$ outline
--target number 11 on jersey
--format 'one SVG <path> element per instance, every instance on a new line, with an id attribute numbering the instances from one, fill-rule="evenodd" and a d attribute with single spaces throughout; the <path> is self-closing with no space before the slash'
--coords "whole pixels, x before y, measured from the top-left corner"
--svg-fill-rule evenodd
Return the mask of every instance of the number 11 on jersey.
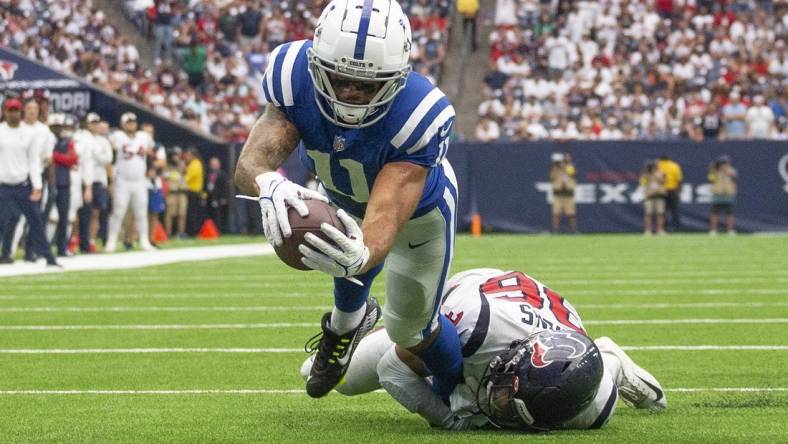
<path id="1" fill-rule="evenodd" d="M 363 166 L 361 163 L 352 159 L 340 159 L 338 162 L 340 167 L 344 169 L 348 176 L 350 184 L 350 194 L 341 190 L 335 185 L 331 167 L 330 154 L 314 150 L 306 150 L 307 155 L 314 161 L 316 175 L 327 190 L 346 196 L 359 203 L 366 203 L 369 199 L 369 188 Z"/>

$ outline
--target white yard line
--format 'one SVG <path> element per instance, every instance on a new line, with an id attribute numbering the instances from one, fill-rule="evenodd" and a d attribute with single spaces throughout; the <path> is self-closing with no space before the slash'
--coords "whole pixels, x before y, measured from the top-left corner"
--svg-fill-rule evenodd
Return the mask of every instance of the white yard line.
<path id="1" fill-rule="evenodd" d="M 35 396 L 93 395 L 225 395 L 272 395 L 295 394 L 299 395 L 307 393 L 302 389 L 180 389 L 158 390 L 102 390 L 98 389 L 80 390 L 29 390 L 0 390 L 0 396 L 18 396 L 22 395 Z M 698 388 L 665 388 L 664 392 L 679 393 L 722 392 L 746 393 L 771 392 L 788 392 L 788 387 L 700 387 Z M 385 394 L 384 390 L 376 390 L 372 393 Z"/>
<path id="2" fill-rule="evenodd" d="M 262 293 L 251 291 L 242 291 L 230 293 L 222 292 L 214 292 L 200 293 L 195 290 L 205 290 L 204 286 L 194 287 L 194 293 L 186 294 L 171 292 L 162 292 L 160 287 L 155 288 L 160 291 L 145 293 L 122 293 L 129 289 L 129 285 L 120 285 L 109 288 L 105 285 L 91 286 L 92 290 L 106 291 L 101 294 L 59 294 L 55 291 L 62 291 L 64 287 L 56 285 L 50 286 L 28 286 L 32 289 L 39 290 L 56 290 L 51 294 L 38 294 L 26 295 L 10 294 L 0 295 L 0 301 L 5 300 L 109 300 L 140 299 L 221 299 L 228 298 L 243 299 L 260 298 Z M 675 289 L 624 290 L 578 290 L 558 291 L 567 296 L 639 296 L 682 295 L 689 298 L 687 289 L 677 288 Z M 788 296 L 788 289 L 781 287 L 779 288 L 709 289 L 691 290 L 691 297 L 704 296 L 718 296 L 769 295 Z M 276 291 L 271 294 L 266 294 L 265 298 L 295 299 L 320 297 L 311 292 L 292 291 L 294 283 L 277 283 L 271 284 L 267 288 L 275 290 L 279 287 L 288 291 Z M 299 288 L 308 287 L 319 287 L 330 291 L 330 284 L 311 285 L 297 284 Z M 174 290 L 183 291 L 193 287 L 188 288 L 180 286 Z M 71 286 L 75 289 L 80 288 L 84 291 L 84 286 Z M 110 293 L 115 289 L 119 293 Z M 20 291 L 16 289 L 11 291 Z"/>
<path id="3" fill-rule="evenodd" d="M 0 307 L 0 313 L 105 313 L 148 312 L 274 312 L 319 311 L 326 311 L 331 309 L 330 305 L 320 306 L 296 306 L 216 306 L 212 307 L 176 306 L 172 307 L 162 306 L 152 306 L 130 307 L 117 306 L 111 307 Z"/>
<path id="4" fill-rule="evenodd" d="M 680 287 L 703 284 L 709 286 L 728 284 L 750 284 L 761 285 L 779 282 L 788 282 L 788 278 L 765 277 L 761 278 L 746 278 L 737 278 L 627 279 L 590 278 L 582 279 L 552 279 L 553 287 L 559 291 L 564 287 L 583 286 L 608 286 L 651 285 L 661 288 Z M 131 286 L 145 282 L 158 289 L 167 288 L 182 290 L 208 290 L 214 287 L 224 288 L 228 283 L 218 274 L 216 279 L 191 283 L 186 280 L 180 285 L 169 279 L 161 279 L 142 281 L 129 280 L 111 284 L 105 283 L 95 283 L 90 287 L 98 290 L 126 290 Z M 291 288 L 332 288 L 332 281 L 328 279 L 321 281 L 307 281 L 292 279 L 264 278 L 255 277 L 248 280 L 237 279 L 231 280 L 233 287 L 250 289 Z M 11 284 L 23 289 L 50 290 L 85 289 L 85 284 L 78 281 L 61 283 L 53 281 L 46 284 L 35 283 Z M 150 263 L 158 252 L 142 253 L 155 256 L 128 267 L 125 263 L 106 264 L 108 269 L 125 269 L 155 265 L 160 263 Z M 240 254 L 236 257 L 245 256 L 264 255 L 259 250 L 271 247 L 256 245 L 250 247 L 246 254 Z M 161 263 L 183 262 L 189 260 L 204 260 L 231 257 L 218 255 L 218 257 L 198 258 L 187 256 Z M 48 270 L 42 268 L 40 272 L 54 272 L 96 270 L 101 268 L 88 268 L 77 270 L 65 265 L 63 269 Z M 612 294 L 608 291 L 602 290 L 598 294 Z M 693 291 L 683 288 L 684 293 L 693 293 Z"/>
<path id="5" fill-rule="evenodd" d="M 583 325 L 645 325 L 668 324 L 754 324 L 758 323 L 769 324 L 781 324 L 788 323 L 788 318 L 766 318 L 744 319 L 739 318 L 721 319 L 716 319 L 702 318 L 700 319 L 636 319 L 614 320 L 595 320 L 583 321 Z"/>
<path id="6" fill-rule="evenodd" d="M 89 294 L 36 294 L 27 296 L 14 295 L 0 296 L 0 300 L 76 300 L 125 300 L 129 299 L 133 300 L 162 299 L 194 299 L 198 300 L 211 299 L 260 299 L 262 296 L 260 292 L 237 292 L 231 293 L 209 292 L 204 294 L 196 293 L 182 294 L 167 292 L 152 292 L 150 293 L 129 293 L 125 294 L 121 293 L 116 294 L 108 293 L 95 295 Z M 274 294 L 265 294 L 266 299 L 274 298 L 295 299 L 299 299 L 309 297 L 315 298 L 316 296 L 312 293 L 298 292 L 277 292 Z"/>
<path id="7" fill-rule="evenodd" d="M 0 349 L 0 354 L 13 355 L 38 355 L 87 354 L 158 354 L 181 353 L 223 353 L 246 354 L 271 354 L 294 353 L 304 353 L 303 348 L 94 348 L 90 349 Z M 628 351 L 784 351 L 788 350 L 788 345 L 656 345 L 654 346 L 622 346 L 621 348 Z"/>
<path id="8" fill-rule="evenodd" d="M 0 307 L 0 313 L 103 313 L 168 312 L 280 312 L 325 311 L 331 309 L 331 305 L 317 306 L 275 306 L 270 306 L 138 306 L 80 307 Z M 728 302 L 672 303 L 634 304 L 619 303 L 603 304 L 572 304 L 579 309 L 675 309 L 698 308 L 738 308 L 788 307 L 788 302 Z"/>
<path id="9" fill-rule="evenodd" d="M 275 329 L 298 328 L 315 328 L 319 327 L 317 323 L 234 323 L 230 324 L 119 324 L 67 325 L 0 325 L 0 331 L 56 331 L 79 330 L 202 330 L 225 329 Z M 648 319 L 592 320 L 584 321 L 583 325 L 651 325 L 674 324 L 788 324 L 788 318 L 759 318 L 751 319 L 731 318 L 729 319 Z"/>
<path id="10" fill-rule="evenodd" d="M 50 267 L 37 263 L 29 263 L 18 261 L 10 265 L 4 265 L 0 267 L 0 277 L 83 271 L 128 269 L 183 262 L 267 255 L 273 254 L 273 248 L 269 245 L 261 243 L 181 248 L 160 250 L 149 252 L 132 252 L 109 254 L 81 255 L 70 258 L 58 259 L 63 268 Z"/>
<path id="11" fill-rule="evenodd" d="M 197 353 L 227 353 L 250 354 L 287 353 L 305 353 L 303 348 L 139 348 L 117 349 L 107 348 L 105 349 L 0 349 L 0 354 L 109 354 L 142 354 Z"/>
<path id="12" fill-rule="evenodd" d="M 271 329 L 294 328 L 319 328 L 319 323 L 314 322 L 310 323 L 249 323 L 227 324 L 131 324 L 93 325 L 6 325 L 0 326 L 0 331 L 50 331 L 73 330 L 198 330 L 231 329 Z"/>

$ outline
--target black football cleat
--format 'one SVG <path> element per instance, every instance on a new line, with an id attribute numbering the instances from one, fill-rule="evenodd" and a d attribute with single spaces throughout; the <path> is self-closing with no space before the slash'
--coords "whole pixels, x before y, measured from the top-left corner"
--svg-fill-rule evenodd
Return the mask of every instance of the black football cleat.
<path id="1" fill-rule="evenodd" d="M 309 340 L 305 346 L 305 350 L 309 353 L 316 352 L 311 370 L 307 380 L 306 390 L 309 397 L 318 398 L 324 396 L 340 384 L 349 366 L 353 354 L 362 338 L 368 334 L 374 327 L 381 315 L 381 309 L 375 298 L 370 297 L 367 301 L 366 311 L 364 317 L 358 327 L 342 335 L 338 335 L 329 329 L 331 312 L 324 313 L 321 323 L 322 332 Z"/>

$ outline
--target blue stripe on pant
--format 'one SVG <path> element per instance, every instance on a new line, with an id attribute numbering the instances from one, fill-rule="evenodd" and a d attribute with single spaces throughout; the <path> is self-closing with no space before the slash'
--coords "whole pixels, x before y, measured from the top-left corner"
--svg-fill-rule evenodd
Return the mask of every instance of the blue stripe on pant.
<path id="1" fill-rule="evenodd" d="M 446 225 L 445 241 L 446 249 L 444 264 L 442 269 L 440 281 L 435 297 L 432 315 L 430 319 L 421 334 L 426 338 L 431 334 L 431 326 L 438 312 L 442 298 L 443 290 L 450 268 L 453 255 L 456 225 L 456 213 L 457 191 L 451 183 L 447 183 L 446 188 L 449 192 L 453 201 L 448 201 L 445 197 L 438 206 L 443 217 Z"/>
<path id="2" fill-rule="evenodd" d="M 30 195 L 32 192 L 32 188 L 28 181 L 18 185 L 0 185 L 0 219 L 5 226 L 5 221 L 17 211 L 21 212 L 25 217 L 29 226 L 29 233 L 31 244 L 35 254 L 47 258 L 48 261 L 54 261 L 49 244 L 46 238 L 40 210 L 39 203 L 30 200 Z"/>

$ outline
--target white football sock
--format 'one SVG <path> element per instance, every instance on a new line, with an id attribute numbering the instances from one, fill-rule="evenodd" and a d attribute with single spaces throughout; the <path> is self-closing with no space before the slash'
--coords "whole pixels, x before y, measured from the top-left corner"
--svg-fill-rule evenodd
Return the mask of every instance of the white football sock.
<path id="1" fill-rule="evenodd" d="M 359 326 L 364 316 L 367 307 L 366 303 L 358 309 L 352 312 L 344 312 L 335 307 L 333 308 L 329 327 L 331 331 L 340 335 L 344 334 L 354 329 Z"/>
<path id="2" fill-rule="evenodd" d="M 602 351 L 601 354 L 603 362 L 603 365 L 607 374 L 611 376 L 616 384 L 619 385 L 621 377 L 621 362 L 618 357 L 611 353 Z"/>

